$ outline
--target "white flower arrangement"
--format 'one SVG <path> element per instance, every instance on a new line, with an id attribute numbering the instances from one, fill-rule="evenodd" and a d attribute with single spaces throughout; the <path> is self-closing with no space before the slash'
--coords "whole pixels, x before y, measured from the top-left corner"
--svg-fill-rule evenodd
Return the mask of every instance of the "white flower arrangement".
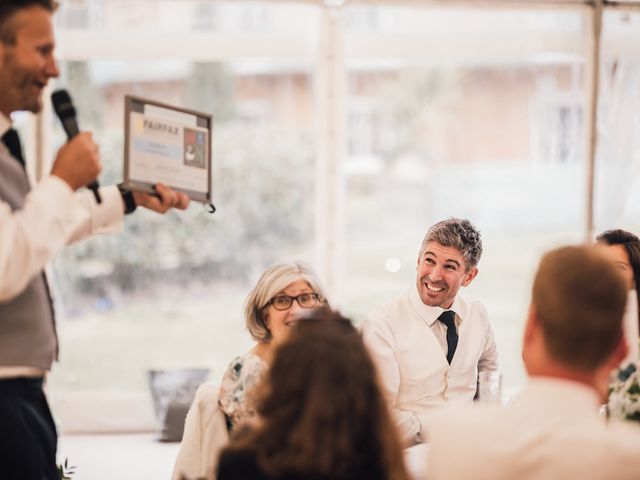
<path id="1" fill-rule="evenodd" d="M 631 363 L 626 367 L 618 371 L 615 382 L 611 385 L 607 407 L 608 413 L 611 418 L 636 421 L 640 422 L 640 376 L 636 364 Z"/>

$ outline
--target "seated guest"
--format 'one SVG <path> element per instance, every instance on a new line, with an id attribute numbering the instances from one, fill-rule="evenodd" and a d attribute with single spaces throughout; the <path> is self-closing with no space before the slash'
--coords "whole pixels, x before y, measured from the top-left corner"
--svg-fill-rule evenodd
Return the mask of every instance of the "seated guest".
<path id="1" fill-rule="evenodd" d="M 640 295 L 640 238 L 632 233 L 619 229 L 614 230 L 608 230 L 597 236 L 596 241 L 601 244 L 611 247 L 610 250 L 615 256 L 614 260 L 620 269 L 627 282 L 629 290 L 634 290 L 636 295 Z"/>
<path id="2" fill-rule="evenodd" d="M 378 308 L 363 325 L 363 337 L 380 372 L 382 386 L 406 444 L 412 445 L 423 442 L 423 426 L 425 419 L 437 409 L 452 403 L 471 402 L 476 394 L 477 378 L 480 371 L 498 370 L 498 356 L 494 337 L 484 305 L 478 301 L 459 294 L 460 288 L 468 286 L 477 275 L 482 246 L 480 234 L 468 220 L 451 218 L 433 225 L 426 234 L 418 254 L 416 284 L 403 294 Z"/>
<path id="3" fill-rule="evenodd" d="M 566 247 L 549 252 L 543 257 L 534 280 L 532 300 L 525 328 L 522 356 L 530 378 L 527 388 L 509 408 L 482 405 L 453 408 L 429 419 L 427 426 L 429 444 L 428 479 L 546 480 L 550 479 L 635 480 L 640 479 L 640 428 L 635 425 L 607 421 L 597 412 L 606 395 L 609 372 L 626 356 L 627 349 L 622 332 L 622 319 L 626 303 L 628 286 L 619 271 L 600 249 L 590 247 Z"/>
<path id="4" fill-rule="evenodd" d="M 297 261 L 273 265 L 264 272 L 247 298 L 245 306 L 245 319 L 248 330 L 257 343 L 250 351 L 236 358 L 232 361 L 223 377 L 219 391 L 212 384 L 204 384 L 199 388 L 186 419 L 184 434 L 174 469 L 174 479 L 184 475 L 188 477 L 212 477 L 215 470 L 218 452 L 238 426 L 255 416 L 251 392 L 261 379 L 271 360 L 273 349 L 286 338 L 300 311 L 319 306 L 328 305 L 325 293 L 316 274 L 305 263 Z"/>
<path id="5" fill-rule="evenodd" d="M 322 479 L 341 480 L 361 479 L 374 480 L 403 480 L 407 479 L 400 443 L 378 385 L 375 369 L 358 333 L 349 320 L 327 309 L 317 309 L 301 320 L 284 343 L 277 348 L 272 363 L 259 392 L 257 403 L 258 421 L 235 438 L 221 454 L 217 479 L 222 480 L 275 480 Z"/>
<path id="6" fill-rule="evenodd" d="M 629 347 L 633 356 L 633 360 L 638 361 L 638 337 L 640 330 L 640 316 L 638 307 L 640 296 L 640 238 L 633 234 L 623 230 L 618 229 L 616 230 L 608 230 L 597 236 L 597 243 L 606 247 L 607 251 L 620 269 L 627 282 L 629 290 L 629 296 L 627 306 L 627 311 L 625 317 L 625 332 L 630 343 Z"/>
<path id="7" fill-rule="evenodd" d="M 286 338 L 301 309 L 307 309 L 323 305 L 328 305 L 324 291 L 317 276 L 304 262 L 297 262 L 277 264 L 270 267 L 264 272 L 247 298 L 245 308 L 245 318 L 247 329 L 257 343 L 251 350 L 232 361 L 223 377 L 219 395 L 219 404 L 226 417 L 229 433 L 233 432 L 237 426 L 256 414 L 248 395 L 260 380 L 270 361 L 274 348 Z"/>

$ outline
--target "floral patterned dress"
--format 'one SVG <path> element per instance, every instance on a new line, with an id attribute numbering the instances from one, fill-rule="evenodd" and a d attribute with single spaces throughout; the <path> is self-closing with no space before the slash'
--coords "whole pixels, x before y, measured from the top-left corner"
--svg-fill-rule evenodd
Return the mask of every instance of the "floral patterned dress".
<path id="1" fill-rule="evenodd" d="M 226 418 L 229 433 L 235 431 L 239 425 L 256 416 L 256 412 L 249 395 L 262 378 L 267 369 L 267 364 L 255 354 L 249 352 L 235 358 L 230 364 L 222 379 L 219 397 L 219 405 Z"/>

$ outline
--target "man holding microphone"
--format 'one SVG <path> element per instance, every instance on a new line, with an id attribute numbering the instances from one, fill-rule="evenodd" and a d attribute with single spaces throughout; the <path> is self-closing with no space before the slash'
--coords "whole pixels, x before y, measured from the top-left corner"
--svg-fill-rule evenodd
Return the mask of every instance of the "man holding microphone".
<path id="1" fill-rule="evenodd" d="M 187 195 L 157 184 L 158 197 L 139 192 L 122 192 L 115 186 L 100 189 L 101 203 L 97 204 L 91 191 L 75 191 L 95 181 L 102 168 L 98 146 L 89 132 L 79 133 L 58 151 L 50 174 L 32 187 L 27 177 L 19 136 L 11 126 L 10 113 L 23 110 L 38 113 L 42 107 L 42 92 L 49 80 L 59 75 L 53 51 L 55 46 L 52 19 L 57 3 L 53 0 L 3 0 L 0 4 L 0 176 L 0 468 L 1 476 L 17 480 L 59 479 L 56 469 L 57 432 L 42 389 L 43 377 L 57 358 L 58 346 L 54 314 L 44 269 L 48 262 L 66 245 L 99 233 L 117 232 L 122 229 L 124 214 L 132 212 L 137 205 L 162 213 L 172 208 L 186 209 L 189 203 Z"/>

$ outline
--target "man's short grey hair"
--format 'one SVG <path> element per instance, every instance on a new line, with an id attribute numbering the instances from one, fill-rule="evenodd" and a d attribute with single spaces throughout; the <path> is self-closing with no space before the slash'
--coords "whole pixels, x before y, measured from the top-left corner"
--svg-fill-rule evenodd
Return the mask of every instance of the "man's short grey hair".
<path id="1" fill-rule="evenodd" d="M 319 303 L 329 306 L 326 293 L 318 277 L 307 263 L 300 261 L 275 264 L 265 270 L 248 296 L 245 303 L 245 320 L 248 331 L 255 340 L 262 343 L 267 343 L 271 341 L 272 336 L 266 321 L 266 308 L 272 298 L 285 289 L 291 284 L 299 280 L 304 280 L 319 297 Z"/>
<path id="2" fill-rule="evenodd" d="M 429 242 L 436 242 L 446 247 L 451 247 L 457 249 L 461 254 L 464 259 L 466 266 L 466 270 L 476 266 L 480 259 L 482 252 L 482 244 L 480 232 L 466 219 L 453 218 L 449 218 L 433 225 L 428 231 L 423 240 L 420 251 L 420 257 Z"/>

